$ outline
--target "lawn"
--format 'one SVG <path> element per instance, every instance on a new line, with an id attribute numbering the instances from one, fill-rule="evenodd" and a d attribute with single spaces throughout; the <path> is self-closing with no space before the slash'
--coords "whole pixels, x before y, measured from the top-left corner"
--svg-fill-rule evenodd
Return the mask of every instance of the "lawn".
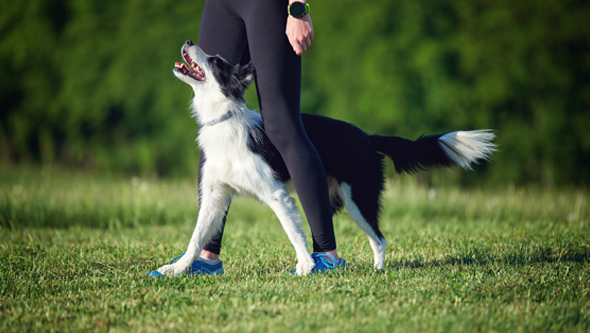
<path id="1" fill-rule="evenodd" d="M 0 179 L 0 331 L 163 331 L 378 331 L 561 331 L 588 332 L 590 328 L 590 223 L 589 192 L 584 190 L 501 186 L 493 189 L 428 188 L 417 185 L 408 177 L 390 180 L 383 201 L 382 230 L 388 242 L 385 270 L 375 271 L 372 267 L 372 252 L 365 236 L 344 213 L 334 218 L 340 255 L 347 260 L 348 269 L 307 277 L 290 276 L 296 264 L 295 252 L 272 212 L 252 199 L 236 199 L 229 214 L 222 257 L 226 274 L 216 277 L 150 279 L 146 274 L 185 250 L 197 216 L 196 179 L 127 178 L 47 169 L 1 168 Z"/>

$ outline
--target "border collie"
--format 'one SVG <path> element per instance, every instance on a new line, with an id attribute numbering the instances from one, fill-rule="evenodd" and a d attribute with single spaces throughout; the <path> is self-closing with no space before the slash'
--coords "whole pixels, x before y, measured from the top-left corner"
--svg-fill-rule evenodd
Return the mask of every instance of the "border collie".
<path id="1" fill-rule="evenodd" d="M 246 87 L 253 81 L 255 74 L 252 63 L 233 66 L 219 56 L 207 55 L 191 41 L 187 41 L 180 50 L 186 63 L 175 63 L 174 74 L 193 88 L 195 96 L 191 104 L 192 114 L 200 126 L 197 142 L 207 157 L 201 171 L 201 201 L 197 222 L 185 255 L 173 264 L 160 267 L 157 272 L 166 275 L 182 275 L 200 253 L 206 241 L 220 228 L 223 217 L 234 195 L 252 196 L 267 204 L 275 213 L 295 248 L 297 257 L 296 274 L 302 275 L 311 273 L 315 265 L 308 250 L 305 235 L 301 228 L 302 218 L 284 184 L 290 178 L 282 159 L 265 134 L 261 115 L 246 108 L 243 96 Z M 439 135 L 421 137 L 415 141 L 391 136 L 368 135 L 354 125 L 317 115 L 301 114 L 308 135 L 318 151 L 325 168 L 333 212 L 345 207 L 353 220 L 367 235 L 374 254 L 374 267 L 381 270 L 384 266 L 386 242 L 378 226 L 381 193 L 384 188 L 383 159 L 386 154 L 393 162 L 398 173 L 410 173 L 434 167 L 458 166 L 471 170 L 471 164 L 480 160 L 487 160 L 495 150 L 494 135 L 490 130 L 460 131 Z"/>

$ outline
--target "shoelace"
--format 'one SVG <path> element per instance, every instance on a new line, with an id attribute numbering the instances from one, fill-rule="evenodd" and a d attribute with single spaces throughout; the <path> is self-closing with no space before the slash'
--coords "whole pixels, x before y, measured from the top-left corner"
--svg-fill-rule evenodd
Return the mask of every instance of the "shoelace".
<path id="1" fill-rule="evenodd" d="M 168 264 L 171 264 L 178 259 L 183 256 L 186 252 L 183 253 L 176 257 L 172 259 L 172 261 Z"/>
<path id="2" fill-rule="evenodd" d="M 325 267 L 329 269 L 333 269 L 337 267 L 337 261 L 335 257 L 331 255 L 327 254 L 314 254 L 314 258 L 317 258 Z M 326 259 L 328 258 L 331 258 L 331 260 Z"/>

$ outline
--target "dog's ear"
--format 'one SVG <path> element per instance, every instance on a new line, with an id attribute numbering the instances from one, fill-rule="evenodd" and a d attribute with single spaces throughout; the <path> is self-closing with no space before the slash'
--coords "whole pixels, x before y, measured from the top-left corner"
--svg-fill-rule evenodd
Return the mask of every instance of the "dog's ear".
<path id="1" fill-rule="evenodd" d="M 234 66 L 234 74 L 237 79 L 244 87 L 245 88 L 246 87 L 254 80 L 255 76 L 255 68 L 252 62 L 251 61 L 244 65 L 237 64 L 239 65 Z"/>
<path id="2" fill-rule="evenodd" d="M 237 99 L 243 99 L 243 95 L 245 90 L 248 86 L 254 79 L 255 75 L 255 70 L 253 65 L 250 61 L 248 64 L 242 65 L 239 64 L 234 66 L 229 72 L 230 74 L 225 79 L 226 84 L 221 86 L 223 90 L 226 96 L 231 96 Z"/>

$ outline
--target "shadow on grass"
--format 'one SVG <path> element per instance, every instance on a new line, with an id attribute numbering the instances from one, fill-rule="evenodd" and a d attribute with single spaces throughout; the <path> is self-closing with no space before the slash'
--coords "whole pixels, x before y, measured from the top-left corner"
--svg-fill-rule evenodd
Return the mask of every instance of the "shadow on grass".
<path id="1" fill-rule="evenodd" d="M 449 257 L 442 260 L 435 260 L 427 261 L 418 259 L 407 261 L 402 259 L 387 266 L 388 269 L 398 270 L 404 268 L 422 268 L 448 266 L 470 266 L 505 265 L 518 266 L 536 264 L 576 263 L 586 263 L 590 262 L 590 249 L 567 249 L 556 250 L 550 247 L 544 247 L 532 253 L 509 253 L 505 255 L 496 255 L 488 254 L 481 250 L 471 251 L 459 256 Z"/>

